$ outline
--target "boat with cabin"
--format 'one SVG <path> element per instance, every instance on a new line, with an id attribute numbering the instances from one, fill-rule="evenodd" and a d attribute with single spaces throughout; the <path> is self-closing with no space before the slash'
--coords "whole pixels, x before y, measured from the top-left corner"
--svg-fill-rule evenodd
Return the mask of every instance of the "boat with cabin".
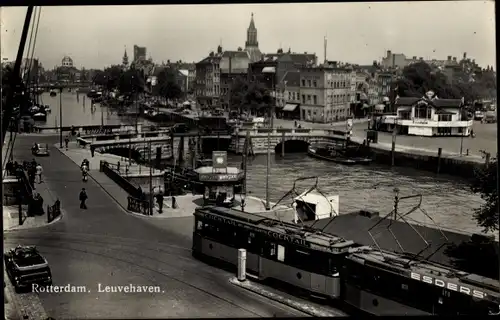
<path id="1" fill-rule="evenodd" d="M 310 145 L 307 152 L 309 156 L 323 160 L 325 160 L 345 165 L 366 165 L 371 163 L 373 159 L 367 155 L 362 153 L 359 146 L 350 146 L 346 147 L 344 143 L 334 144 L 328 143 L 330 144 L 324 144 Z"/>

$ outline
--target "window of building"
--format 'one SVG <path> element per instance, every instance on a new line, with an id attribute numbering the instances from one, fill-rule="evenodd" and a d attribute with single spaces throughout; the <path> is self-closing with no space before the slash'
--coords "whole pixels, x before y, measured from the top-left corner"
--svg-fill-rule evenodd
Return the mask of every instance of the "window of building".
<path id="1" fill-rule="evenodd" d="M 311 87 L 311 80 L 308 80 L 308 87 Z"/>
<path id="2" fill-rule="evenodd" d="M 303 93 L 302 98 L 302 103 L 304 103 L 305 105 L 306 101 L 306 97 Z"/>
<path id="3" fill-rule="evenodd" d="M 315 95 L 313 95 L 313 104 L 317 104 L 317 96 Z"/>
<path id="4" fill-rule="evenodd" d="M 313 82 L 313 87 L 317 87 L 317 82 L 315 79 Z"/>
<path id="5" fill-rule="evenodd" d="M 422 119 L 430 119 L 431 109 L 426 106 L 416 106 L 415 109 L 415 118 Z"/>
<path id="6" fill-rule="evenodd" d="M 311 95 L 307 95 L 307 101 L 310 102 L 311 100 Z"/>
<path id="7" fill-rule="evenodd" d="M 452 119 L 452 115 L 450 114 L 441 114 L 439 115 L 438 116 L 438 121 L 451 121 Z"/>
<path id="8" fill-rule="evenodd" d="M 302 79 L 302 86 L 305 87 L 306 86 L 306 82 L 305 79 Z"/>

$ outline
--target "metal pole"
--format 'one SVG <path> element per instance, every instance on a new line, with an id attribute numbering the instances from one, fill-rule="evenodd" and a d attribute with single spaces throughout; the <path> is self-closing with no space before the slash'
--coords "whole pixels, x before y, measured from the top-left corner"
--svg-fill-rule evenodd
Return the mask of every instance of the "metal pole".
<path id="1" fill-rule="evenodd" d="M 464 135 L 465 133 L 463 129 L 462 130 L 461 134 L 460 147 L 460 156 L 462 156 L 463 150 L 463 141 Z M 460 112 L 460 119 L 462 122 L 462 118 L 463 110 L 461 107 Z M 467 130 L 467 127 L 464 129 Z"/>
<path id="2" fill-rule="evenodd" d="M 391 153 L 391 165 L 394 166 L 395 164 L 395 156 L 396 138 L 396 129 L 397 123 L 395 118 L 394 122 L 394 126 L 392 134 L 392 138 Z"/>
<path id="3" fill-rule="evenodd" d="M 103 108 L 101 104 L 101 106 L 101 127 L 104 127 L 104 121 Z"/>
<path id="4" fill-rule="evenodd" d="M 269 182 L 270 176 L 271 158 L 271 152 L 270 148 L 271 140 L 270 135 L 271 137 L 271 132 L 268 132 L 267 143 L 267 163 L 266 182 L 266 210 L 270 210 L 270 199 Z"/>
<path id="5" fill-rule="evenodd" d="M 62 95 L 63 89 L 61 85 L 60 90 L 60 100 L 59 113 L 60 121 L 59 119 L 60 125 L 60 132 L 59 136 L 60 144 L 60 148 L 63 148 L 63 139 L 62 134 L 63 126 L 62 128 L 63 123 L 62 112 Z"/>
<path id="6" fill-rule="evenodd" d="M 150 170 L 149 175 L 149 180 L 150 198 L 149 196 L 150 213 L 151 217 L 153 214 L 153 195 L 152 176 L 153 169 L 152 166 L 151 155 L 151 151 L 152 145 L 150 140 L 148 144 L 149 152 L 149 166 Z"/>

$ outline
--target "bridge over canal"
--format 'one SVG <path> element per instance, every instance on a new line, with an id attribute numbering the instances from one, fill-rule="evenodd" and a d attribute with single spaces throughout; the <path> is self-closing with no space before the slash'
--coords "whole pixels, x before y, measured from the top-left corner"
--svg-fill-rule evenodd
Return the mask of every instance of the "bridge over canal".
<path id="1" fill-rule="evenodd" d="M 296 151 L 306 151 L 309 144 L 326 142 L 334 140 L 345 140 L 345 132 L 337 130 L 309 129 L 279 129 L 261 128 L 259 129 L 236 129 L 231 135 L 217 134 L 208 135 L 197 133 L 173 133 L 169 130 L 148 131 L 137 134 L 128 132 L 117 132 L 110 134 L 105 134 L 82 136 L 78 140 L 83 147 L 88 146 L 100 153 L 111 153 L 129 155 L 136 159 L 148 159 L 150 151 L 153 158 L 156 158 L 159 151 L 161 159 L 169 159 L 173 157 L 181 158 L 189 153 L 189 139 L 197 140 L 203 152 L 210 152 L 216 150 L 225 150 L 242 155 L 246 137 L 250 137 L 251 151 L 255 154 L 265 154 L 269 145 L 271 153 L 282 152 L 292 149 Z"/>

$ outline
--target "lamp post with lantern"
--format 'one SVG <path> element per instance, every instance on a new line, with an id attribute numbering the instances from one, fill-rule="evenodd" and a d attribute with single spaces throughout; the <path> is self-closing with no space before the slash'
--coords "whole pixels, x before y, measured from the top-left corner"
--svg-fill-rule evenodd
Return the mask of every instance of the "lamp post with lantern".
<path id="1" fill-rule="evenodd" d="M 271 152 L 270 148 L 271 142 L 271 131 L 273 131 L 275 107 L 276 100 L 275 99 L 276 94 L 275 93 L 275 79 L 274 79 L 276 72 L 276 67 L 265 67 L 262 71 L 263 74 L 267 74 L 271 76 L 271 89 L 273 93 L 272 95 L 273 97 L 269 111 L 270 125 L 267 138 L 267 161 L 266 184 L 266 210 L 270 210 L 271 206 L 270 205 L 270 195 L 269 184 L 271 164 Z"/>

